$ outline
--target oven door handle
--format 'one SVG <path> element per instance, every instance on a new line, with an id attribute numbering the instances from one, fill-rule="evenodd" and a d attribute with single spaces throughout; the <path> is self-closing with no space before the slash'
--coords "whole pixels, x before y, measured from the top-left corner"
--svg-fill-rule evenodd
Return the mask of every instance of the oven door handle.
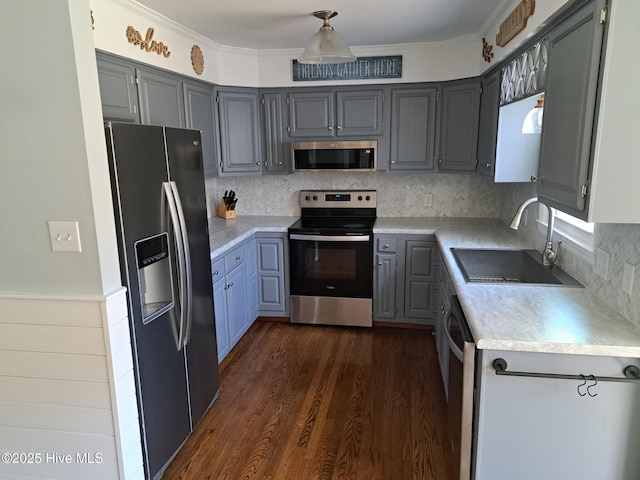
<path id="1" fill-rule="evenodd" d="M 317 241 L 328 242 L 366 242 L 370 240 L 370 235 L 365 234 L 363 235 L 316 235 L 294 234 L 289 234 L 289 240 Z"/>
<path id="2" fill-rule="evenodd" d="M 447 318 L 445 327 L 444 331 L 446 338 L 447 342 L 452 353 L 462 362 L 464 356 L 463 352 L 455 343 L 451 336 L 450 331 L 451 322 L 455 315 L 451 314 Z"/>

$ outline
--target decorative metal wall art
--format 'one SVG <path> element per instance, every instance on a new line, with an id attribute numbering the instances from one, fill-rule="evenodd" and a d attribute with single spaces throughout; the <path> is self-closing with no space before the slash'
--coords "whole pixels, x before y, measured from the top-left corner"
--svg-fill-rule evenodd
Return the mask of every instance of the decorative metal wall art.
<path id="1" fill-rule="evenodd" d="M 544 40 L 533 45 L 510 63 L 504 66 L 502 70 L 500 105 L 504 105 L 541 92 L 545 89 L 546 83 L 548 60 L 548 43 Z"/>

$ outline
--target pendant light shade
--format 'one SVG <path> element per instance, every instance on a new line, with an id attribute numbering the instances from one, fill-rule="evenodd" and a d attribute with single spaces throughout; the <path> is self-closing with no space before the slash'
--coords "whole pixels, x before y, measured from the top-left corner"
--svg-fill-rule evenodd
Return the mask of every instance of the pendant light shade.
<path id="1" fill-rule="evenodd" d="M 299 63 L 308 64 L 325 64 L 346 63 L 355 61 L 357 58 L 351 51 L 345 40 L 334 29 L 329 23 L 329 19 L 337 15 L 337 12 L 329 10 L 313 12 L 314 16 L 323 20 L 323 25 L 318 32 L 313 35 L 308 42 L 302 55 L 298 60 Z"/>
<path id="2" fill-rule="evenodd" d="M 538 100 L 536 105 L 529 111 L 523 122 L 522 129 L 522 134 L 540 134 L 542 129 L 543 116 L 544 106 L 544 93 Z"/>

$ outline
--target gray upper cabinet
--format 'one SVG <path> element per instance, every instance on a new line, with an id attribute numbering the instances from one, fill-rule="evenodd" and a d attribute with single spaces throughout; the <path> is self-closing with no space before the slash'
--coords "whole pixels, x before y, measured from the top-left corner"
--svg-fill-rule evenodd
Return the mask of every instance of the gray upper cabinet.
<path id="1" fill-rule="evenodd" d="M 490 176 L 494 175 L 498 127 L 499 102 L 500 90 L 500 78 L 501 72 L 499 70 L 482 80 L 482 92 L 480 98 L 480 113 L 478 129 L 478 143 L 477 147 L 478 169 L 479 172 Z"/>
<path id="2" fill-rule="evenodd" d="M 186 128 L 193 129 L 201 131 L 202 149 L 204 172 L 205 176 L 215 176 L 217 173 L 217 165 L 215 123 L 215 98 L 212 86 L 201 84 L 184 82 L 184 97 L 186 121 Z"/>
<path id="3" fill-rule="evenodd" d="M 606 4 L 605 0 L 591 1 L 550 32 L 548 39 L 549 50 L 547 84 L 545 94 L 545 108 L 541 142 L 538 194 L 541 198 L 549 200 L 553 205 L 574 214 L 585 210 L 595 113 L 601 52 L 605 27 L 600 22 L 600 13 Z"/>
<path id="4" fill-rule="evenodd" d="M 263 173 L 268 174 L 280 174 L 289 173 L 291 169 L 291 150 L 288 142 L 285 141 L 284 118 L 284 102 L 285 94 L 281 92 L 262 93 L 262 127 L 264 142 L 264 156 Z"/>
<path id="5" fill-rule="evenodd" d="M 436 130 L 436 120 L 438 87 L 426 87 L 422 88 L 391 88 L 391 125 L 390 148 L 389 170 L 393 171 L 398 170 L 429 171 L 434 169 Z"/>
<path id="6" fill-rule="evenodd" d="M 445 84 L 442 91 L 440 126 L 438 167 L 439 171 L 456 172 L 464 172 L 475 171 L 477 160 L 477 148 L 479 113 L 480 95 L 480 80 L 474 80 L 461 83 Z"/>
<path id="7" fill-rule="evenodd" d="M 260 174 L 262 170 L 262 162 L 259 113 L 259 100 L 258 91 L 254 89 L 224 88 L 217 88 L 216 92 L 218 129 L 220 137 L 220 175 Z"/>
<path id="8" fill-rule="evenodd" d="M 138 106 L 138 97 L 135 70 L 131 63 L 114 57 L 97 52 L 97 62 L 100 92 L 104 120 L 136 123 L 140 123 L 140 118 Z"/>
<path id="9" fill-rule="evenodd" d="M 290 120 L 289 131 L 289 136 L 293 138 L 312 137 L 330 137 L 334 136 L 334 124 L 335 114 L 333 96 L 333 91 L 320 91 L 318 92 L 293 92 L 288 95 L 289 115 Z"/>
<path id="10" fill-rule="evenodd" d="M 184 96 L 181 79 L 165 72 L 158 72 L 142 68 L 136 69 L 139 86 L 139 92 L 141 108 L 141 123 L 151 125 L 159 125 L 180 128 L 185 128 L 185 119 Z"/>
<path id="11" fill-rule="evenodd" d="M 383 109 L 384 95 L 383 90 L 360 91 L 340 91 L 336 93 L 336 106 L 337 124 L 335 128 L 336 135 L 341 136 L 379 136 L 383 134 L 384 127 L 383 116 Z"/>
<path id="12" fill-rule="evenodd" d="M 339 91 L 327 90 L 292 92 L 288 95 L 289 113 L 289 136 L 293 138 L 316 138 L 340 136 L 345 137 L 355 137 L 382 136 L 384 129 L 383 111 L 384 95 L 383 89 L 340 89 Z"/>

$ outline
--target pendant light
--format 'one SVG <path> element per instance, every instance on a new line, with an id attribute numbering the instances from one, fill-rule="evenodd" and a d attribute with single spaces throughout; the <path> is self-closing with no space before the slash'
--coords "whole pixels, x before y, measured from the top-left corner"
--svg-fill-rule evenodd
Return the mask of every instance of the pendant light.
<path id="1" fill-rule="evenodd" d="M 347 63 L 355 61 L 357 58 L 351 51 L 345 40 L 334 29 L 329 23 L 329 19 L 337 15 L 336 11 L 329 10 L 315 11 L 313 15 L 324 22 L 320 30 L 311 37 L 307 43 L 304 52 L 297 62 L 305 64 L 324 64 Z"/>
<path id="2" fill-rule="evenodd" d="M 540 134 L 542 127 L 544 104 L 544 94 L 542 94 L 538 100 L 536 105 L 529 111 L 523 122 L 522 129 L 522 134 Z"/>

